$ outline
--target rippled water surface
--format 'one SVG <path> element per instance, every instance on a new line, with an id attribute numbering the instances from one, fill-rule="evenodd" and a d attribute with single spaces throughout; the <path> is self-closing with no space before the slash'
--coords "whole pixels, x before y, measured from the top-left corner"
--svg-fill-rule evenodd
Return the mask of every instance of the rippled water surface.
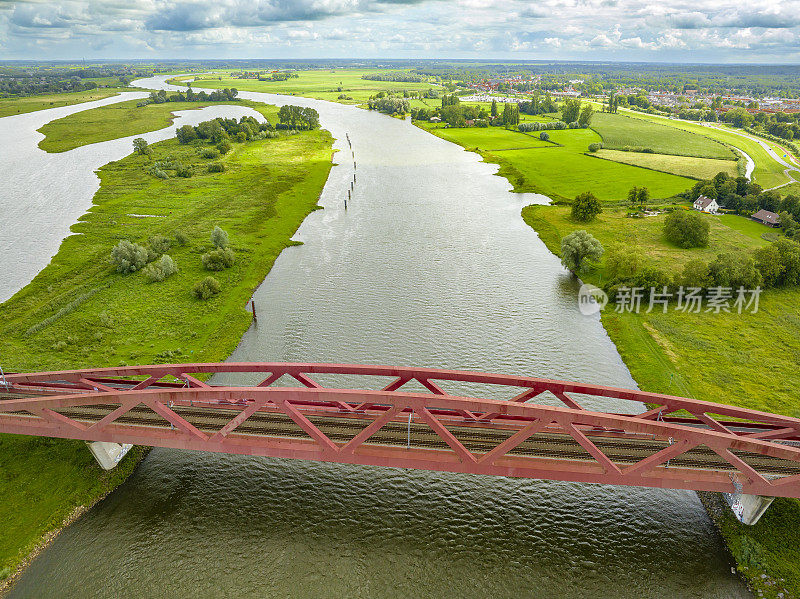
<path id="1" fill-rule="evenodd" d="M 67 530 L 31 566 L 12 592 L 11 597 L 632 597 L 744 597 L 749 595 L 730 571 L 731 563 L 694 493 L 435 473 L 154 449 L 128 482 Z M 336 163 L 321 199 L 324 209 L 309 216 L 295 237 L 305 244 L 285 251 L 254 296 L 260 322 L 248 331 L 231 359 L 383 363 L 469 369 L 573 379 L 630 387 L 636 386 L 598 320 L 577 312 L 575 283 L 518 215 L 522 206 L 545 198 L 510 194 L 508 182 L 493 175 L 496 167 L 403 121 L 350 107 L 303 99 L 242 92 L 253 99 L 314 106 L 337 141 Z M 343 203 L 355 171 L 354 196 L 346 212 Z"/>

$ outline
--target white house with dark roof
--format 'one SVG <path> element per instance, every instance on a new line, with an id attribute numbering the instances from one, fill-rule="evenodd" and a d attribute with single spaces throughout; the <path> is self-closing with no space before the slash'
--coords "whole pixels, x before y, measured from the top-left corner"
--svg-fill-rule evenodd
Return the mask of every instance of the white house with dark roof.
<path id="1" fill-rule="evenodd" d="M 695 201 L 693 205 L 694 209 L 700 211 L 715 214 L 718 212 L 719 206 L 715 199 L 709 198 L 701 194 Z"/>

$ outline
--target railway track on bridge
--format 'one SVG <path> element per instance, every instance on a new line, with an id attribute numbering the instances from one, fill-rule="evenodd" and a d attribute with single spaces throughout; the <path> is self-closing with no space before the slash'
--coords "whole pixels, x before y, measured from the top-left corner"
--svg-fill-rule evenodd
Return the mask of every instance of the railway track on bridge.
<path id="1" fill-rule="evenodd" d="M 747 493 L 775 496 L 800 496 L 800 420 L 689 399 L 614 388 L 527 377 L 426 369 L 318 364 L 221 364 L 168 365 L 9 375 L 0 396 L 0 432 L 4 432 L 349 463 L 574 481 Z M 516 388 L 508 401 L 452 394 L 443 387 L 454 384 Z M 205 375 L 239 373 L 245 386 L 225 386 L 207 383 Z M 630 406 L 635 413 L 623 414 L 585 407 L 597 400 Z M 319 377 L 343 376 L 349 386 L 321 385 Z M 354 378 L 372 379 L 371 384 L 355 389 Z M 403 391 L 409 383 L 420 384 L 425 392 Z"/>

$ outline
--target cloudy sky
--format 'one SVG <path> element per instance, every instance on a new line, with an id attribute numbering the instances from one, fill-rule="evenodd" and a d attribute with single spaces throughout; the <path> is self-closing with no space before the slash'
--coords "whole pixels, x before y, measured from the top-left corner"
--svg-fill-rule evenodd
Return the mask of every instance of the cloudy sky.
<path id="1" fill-rule="evenodd" d="M 171 2 L 159 0 L 25 1 L 0 0 L 0 59 L 151 58 L 477 58 L 627 60 L 693 62 L 765 62 L 800 63 L 800 0 L 472 0 L 194 0 Z"/>

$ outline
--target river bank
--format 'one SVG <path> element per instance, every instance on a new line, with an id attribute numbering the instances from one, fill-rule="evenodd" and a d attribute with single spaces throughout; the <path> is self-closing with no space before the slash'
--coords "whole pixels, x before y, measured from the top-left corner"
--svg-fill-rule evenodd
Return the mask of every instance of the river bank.
<path id="1" fill-rule="evenodd" d="M 800 291 L 793 289 L 767 291 L 762 295 L 758 313 L 698 314 L 657 310 L 651 313 L 617 313 L 611 303 L 601 314 L 601 321 L 641 389 L 690 397 L 792 415 L 798 415 L 793 387 L 798 381 L 794 356 L 800 349 L 796 328 L 796 306 L 800 298 Z M 756 526 L 743 526 L 728 513 L 721 515 L 718 509 L 709 514 L 734 557 L 740 574 L 761 597 L 800 597 L 800 556 L 796 541 L 800 536 L 800 502 L 796 500 L 776 500 Z M 636 249 L 643 260 L 655 265 L 668 266 L 670 272 L 679 272 L 686 260 L 707 258 L 732 246 L 754 247 L 763 242 L 751 240 L 719 223 L 713 222 L 710 247 L 686 255 L 686 250 L 668 247 L 661 238 L 658 219 L 620 219 L 612 208 L 590 223 L 573 223 L 568 215 L 568 209 L 557 206 L 529 206 L 522 210 L 523 218 L 540 236 L 551 252 L 559 256 L 561 239 L 572 230 L 585 229 L 597 237 L 606 248 L 625 242 Z M 602 265 L 585 276 L 587 282 L 599 284 L 605 271 Z M 768 370 L 751 368 L 753 364 L 771 364 Z M 702 502 L 706 508 L 719 503 L 707 498 Z M 627 226 L 620 229 L 617 221 Z"/>
<path id="2" fill-rule="evenodd" d="M 224 173 L 207 172 L 208 160 L 193 145 L 183 146 L 173 139 L 150 145 L 153 161 L 176 161 L 195 170 L 193 177 L 160 179 L 149 173 L 150 157 L 133 154 L 99 169 L 101 184 L 89 212 L 75 225 L 48 266 L 0 308 L 3 323 L 0 350 L 5 371 L 30 371 L 69 368 L 81 365 L 114 365 L 132 361 L 144 363 L 163 361 L 222 361 L 232 352 L 253 319 L 245 304 L 284 248 L 293 245 L 291 238 L 306 216 L 317 208 L 318 199 L 332 165 L 332 136 L 321 130 L 256 141 L 234 142 L 230 151 L 214 160 L 224 165 Z M 83 443 L 2 435 L 2 458 L 19 471 L 0 480 L 0 519 L 7 523 L 0 533 L 0 571 L 14 572 L 42 539 L 61 527 L 78 505 L 91 505 L 133 472 L 133 456 L 113 471 L 113 485 L 97 487 L 97 480 L 105 480 Z M 112 247 L 122 238 L 146 245 L 157 234 L 166 239 L 179 271 L 163 282 L 150 283 L 141 272 L 126 275 L 115 272 L 108 258 Z M 236 264 L 220 272 L 208 272 L 200 257 L 211 249 L 210 233 L 217 224 L 228 232 Z M 220 281 L 221 293 L 205 302 L 192 296 L 193 285 L 212 273 Z M 277 107 L 261 105 L 260 110 L 273 123 L 277 122 Z M 53 492 L 63 486 L 69 491 Z"/>

